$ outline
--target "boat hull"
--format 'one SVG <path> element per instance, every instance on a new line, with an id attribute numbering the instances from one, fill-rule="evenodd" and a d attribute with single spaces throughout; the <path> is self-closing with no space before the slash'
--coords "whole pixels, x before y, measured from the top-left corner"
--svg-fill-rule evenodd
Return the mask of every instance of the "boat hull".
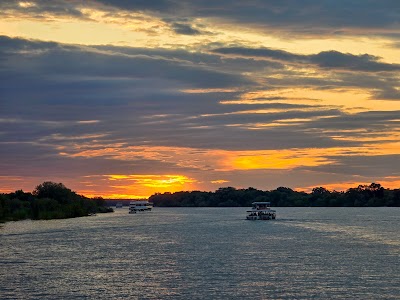
<path id="1" fill-rule="evenodd" d="M 246 216 L 246 219 L 249 220 L 272 220 L 276 219 L 276 216 L 274 215 L 262 215 L 258 216 L 259 215 L 255 216 Z"/>

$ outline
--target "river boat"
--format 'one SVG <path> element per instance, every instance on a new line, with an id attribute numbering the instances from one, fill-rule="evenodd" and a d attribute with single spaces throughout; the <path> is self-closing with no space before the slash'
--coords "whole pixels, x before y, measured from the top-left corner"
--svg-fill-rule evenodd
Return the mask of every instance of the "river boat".
<path id="1" fill-rule="evenodd" d="M 151 211 L 152 207 L 152 205 L 150 202 L 146 201 L 131 201 L 129 205 L 129 214 L 133 214 L 138 212 Z"/>
<path id="2" fill-rule="evenodd" d="M 271 209 L 270 202 L 254 202 L 253 201 L 251 210 L 248 210 L 247 213 L 246 219 L 249 220 L 269 220 L 276 219 L 276 211 Z"/>

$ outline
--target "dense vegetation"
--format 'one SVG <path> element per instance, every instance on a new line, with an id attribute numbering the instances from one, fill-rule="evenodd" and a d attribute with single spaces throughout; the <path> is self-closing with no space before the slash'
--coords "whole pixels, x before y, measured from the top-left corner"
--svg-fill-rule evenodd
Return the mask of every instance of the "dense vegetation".
<path id="1" fill-rule="evenodd" d="M 97 213 L 112 212 L 113 210 L 107 206 L 105 201 L 101 198 L 90 199 L 78 194 L 67 188 L 62 183 L 44 182 L 36 187 L 32 193 L 19 190 L 15 192 L 7 194 L 0 194 L 0 221 L 4 221 L 28 219 L 52 219 L 69 218 L 85 216 Z"/>
<path id="2" fill-rule="evenodd" d="M 369 185 L 360 185 L 355 188 L 350 188 L 346 192 L 330 191 L 322 187 L 317 187 L 313 189 L 311 193 L 299 192 L 286 187 L 280 187 L 275 190 L 267 191 L 258 190 L 253 188 L 243 189 L 236 189 L 232 187 L 221 188 L 213 192 L 190 191 L 158 194 L 153 195 L 148 199 L 156 206 L 162 206 L 177 207 L 181 206 L 198 207 L 230 207 L 234 206 L 249 207 L 253 201 L 270 201 L 272 206 L 281 207 L 293 206 L 300 207 L 308 206 L 329 207 L 342 207 L 393 206 L 400 207 L 400 189 L 391 190 L 383 188 L 380 184 L 373 183 Z"/>

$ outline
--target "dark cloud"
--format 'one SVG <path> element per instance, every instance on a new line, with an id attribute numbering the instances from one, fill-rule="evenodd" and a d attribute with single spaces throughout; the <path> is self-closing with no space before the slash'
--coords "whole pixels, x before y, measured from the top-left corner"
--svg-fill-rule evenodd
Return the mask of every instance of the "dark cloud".
<path id="1" fill-rule="evenodd" d="M 400 8 L 396 0 L 370 1 L 361 1 L 354 0 L 343 3 L 333 0 L 325 0 L 319 1 L 311 0 L 299 1 L 293 0 L 273 1 L 264 1 L 260 0 L 244 2 L 218 1 L 205 0 L 192 5 L 193 14 L 204 17 L 205 16 L 228 19 L 235 23 L 241 23 L 256 26 L 260 28 L 264 25 L 266 30 L 282 30 L 295 35 L 304 34 L 309 35 L 320 34 L 339 35 L 344 33 L 351 34 L 353 28 L 362 34 L 358 28 L 386 28 L 391 29 L 396 27 L 400 14 Z M 369 34 L 372 32 L 363 32 Z"/>
<path id="2" fill-rule="evenodd" d="M 368 156 L 361 154 L 355 155 L 331 156 L 330 158 L 336 162 L 331 164 L 312 168 L 313 172 L 321 172 L 331 174 L 336 174 L 344 176 L 356 176 L 359 178 L 375 178 L 374 181 L 378 178 L 389 176 L 399 176 L 400 174 L 399 170 L 400 166 L 400 155 L 376 155 Z M 308 168 L 301 168 L 306 169 L 311 170 Z"/>
<path id="3" fill-rule="evenodd" d="M 202 32 L 194 28 L 189 24 L 179 23 L 173 23 L 171 26 L 174 32 L 178 34 L 189 35 L 198 35 Z"/>
<path id="4" fill-rule="evenodd" d="M 400 101 L 400 90 L 395 88 L 391 86 L 386 86 L 388 87 L 382 88 L 382 87 L 374 93 L 374 97 L 378 99 Z"/>
<path id="5" fill-rule="evenodd" d="M 312 125 L 316 128 L 325 128 L 334 133 L 339 133 L 344 137 L 356 138 L 362 136 L 366 138 L 371 137 L 370 143 L 374 143 L 374 139 L 378 143 L 380 143 L 385 134 L 388 130 L 388 124 L 398 119 L 400 111 L 380 111 L 361 112 L 356 114 L 343 114 L 329 118 L 316 120 Z M 400 129 L 400 126 L 396 127 L 393 123 L 389 131 L 390 136 L 391 134 L 390 130 L 396 131 Z"/>
<path id="6" fill-rule="evenodd" d="M 68 16 L 82 19 L 86 19 L 85 15 L 79 10 L 79 6 L 85 2 L 81 1 L 77 1 L 55 0 L 53 1 L 43 0 L 21 1 L 15 0 L 6 0 L 0 2 L 0 15 L 5 15 L 9 12 L 19 11 L 32 17 L 40 19 L 46 19 L 46 14 L 57 16 Z M 29 5 L 24 6 L 23 3 L 27 3 Z"/>
<path id="7" fill-rule="evenodd" d="M 393 30 L 397 28 L 400 17 L 400 9 L 397 0 L 383 0 L 379 1 L 371 0 L 362 1 L 356 0 L 349 0 L 344 3 L 333 0 L 309 0 L 299 1 L 295 0 L 269 1 L 260 0 L 250 1 L 230 1 L 226 0 L 216 1 L 205 0 L 199 1 L 179 0 L 135 0 L 129 1 L 119 0 L 73 1 L 61 0 L 49 1 L 43 0 L 29 1 L 36 5 L 29 7 L 21 7 L 18 1 L 9 0 L 0 2 L 0 9 L 4 15 L 10 10 L 19 11 L 37 18 L 45 18 L 44 14 L 65 15 L 80 18 L 85 18 L 80 9 L 86 7 L 92 8 L 102 5 L 107 9 L 135 11 L 141 11 L 162 18 L 177 19 L 212 18 L 216 20 L 223 20 L 222 23 L 241 24 L 248 27 L 255 27 L 272 33 L 277 31 L 294 37 L 323 35 L 327 36 L 344 35 L 393 35 Z M 177 33 L 184 34 L 193 33 L 197 30 L 186 24 L 176 24 Z"/>
<path id="8" fill-rule="evenodd" d="M 145 53 L 129 56 L 116 53 L 106 53 L 98 51 L 94 48 L 87 47 L 69 46 L 63 47 L 53 43 L 45 44 L 18 39 L 11 40 L 3 37 L 2 40 L 6 41 L 7 47 L 3 53 L 0 49 L 0 57 L 6 55 L 13 55 L 15 59 L 18 55 L 18 60 L 14 60 L 10 58 L 13 70 L 28 73 L 32 71 L 51 77 L 75 76 L 105 78 L 110 78 L 115 77 L 128 79 L 161 78 L 182 86 L 181 87 L 215 88 L 218 87 L 229 87 L 238 86 L 251 83 L 248 79 L 238 74 L 230 74 L 216 70 L 208 69 L 203 66 L 183 61 L 175 61 L 159 56 L 152 56 Z M 12 54 L 9 49 L 14 47 Z M 39 50 L 46 53 L 38 53 Z M 9 62 L 5 62 L 6 67 Z"/>
<path id="9" fill-rule="evenodd" d="M 286 51 L 276 49 L 266 48 L 259 48 L 237 47 L 220 47 L 222 48 L 217 48 L 210 51 L 214 53 L 225 54 L 236 55 L 248 57 L 256 57 L 267 58 L 286 61 L 288 62 L 292 62 L 304 60 L 305 56 L 301 55 L 294 54 Z"/>
<path id="10" fill-rule="evenodd" d="M 176 8 L 181 6 L 180 3 L 182 1 L 166 0 L 150 0 L 152 1 L 144 0 L 132 0 L 128 1 L 124 0 L 96 0 L 95 2 L 101 3 L 110 6 L 126 10 L 141 11 L 169 12 L 173 12 Z"/>
<path id="11" fill-rule="evenodd" d="M 343 69 L 370 72 L 393 71 L 400 71 L 400 64 L 394 64 L 379 62 L 379 57 L 374 56 L 366 54 L 359 55 L 355 55 L 347 53 L 343 53 L 336 51 L 325 51 L 318 54 L 308 56 L 309 60 L 314 63 L 323 68 L 328 68 Z"/>
<path id="12" fill-rule="evenodd" d="M 256 57 L 277 60 L 292 63 L 314 64 L 322 68 L 360 71 L 369 72 L 400 71 L 400 65 L 381 62 L 379 62 L 380 57 L 373 56 L 368 54 L 356 55 L 348 53 L 343 53 L 336 51 L 324 51 L 317 54 L 305 55 L 296 54 L 281 50 L 276 49 L 264 48 L 231 47 L 230 47 L 225 47 L 221 48 L 217 48 L 212 50 L 213 53 L 244 56 L 245 57 Z"/>
<path id="13" fill-rule="evenodd" d="M 167 12 L 173 12 L 175 16 L 200 17 L 212 17 L 231 20 L 238 23 L 269 26 L 284 29 L 289 29 L 298 32 L 328 32 L 332 34 L 340 34 L 345 31 L 340 28 L 395 28 L 400 16 L 400 8 L 396 0 L 385 0 L 379 1 L 369 0 L 361 2 L 356 0 L 347 1 L 343 3 L 333 0 L 323 0 L 319 1 L 311 0 L 298 1 L 294 0 L 270 1 L 257 0 L 253 1 L 212 1 L 208 0 L 198 1 L 178 1 L 172 0 L 142 1 L 127 1 L 97 0 L 98 2 L 124 9 L 153 11 L 158 13 Z"/>
<path id="14" fill-rule="evenodd" d="M 228 57 L 222 56 L 218 53 L 214 54 L 205 51 L 194 52 L 176 49 L 175 50 L 159 48 L 143 48 L 119 47 L 107 45 L 108 46 L 91 46 L 95 49 L 98 49 L 104 51 L 109 51 L 118 55 L 124 54 L 131 55 L 145 55 L 153 57 L 158 57 L 179 62 L 184 64 L 191 65 L 207 66 L 209 68 L 217 70 L 223 70 L 229 73 L 238 73 L 269 69 L 284 69 L 284 64 L 274 61 L 262 60 L 264 61 L 257 60 L 251 57 Z"/>
<path id="15" fill-rule="evenodd" d="M 33 40 L 29 41 L 25 39 L 13 38 L 6 36 L 0 35 L 0 46 L 1 44 L 0 54 L 4 56 L 7 55 L 14 55 L 19 53 L 23 51 L 28 52 L 38 51 L 43 50 L 48 50 L 58 48 L 59 44 L 54 42 L 34 41 Z"/>

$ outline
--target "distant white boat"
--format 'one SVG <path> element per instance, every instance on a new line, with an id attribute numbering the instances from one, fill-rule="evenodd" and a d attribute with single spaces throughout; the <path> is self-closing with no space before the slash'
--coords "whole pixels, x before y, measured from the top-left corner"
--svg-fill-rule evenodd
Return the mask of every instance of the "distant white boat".
<path id="1" fill-rule="evenodd" d="M 116 204 L 116 208 L 122 208 L 123 206 L 122 202 L 117 202 Z"/>
<path id="2" fill-rule="evenodd" d="M 276 211 L 271 209 L 270 204 L 270 202 L 253 202 L 252 205 L 252 209 L 247 211 L 247 214 L 246 219 L 249 220 L 265 220 L 276 219 Z"/>
<path id="3" fill-rule="evenodd" d="M 129 214 L 133 214 L 139 212 L 147 211 L 151 211 L 152 207 L 152 205 L 150 202 L 146 201 L 131 201 L 129 205 Z"/>

